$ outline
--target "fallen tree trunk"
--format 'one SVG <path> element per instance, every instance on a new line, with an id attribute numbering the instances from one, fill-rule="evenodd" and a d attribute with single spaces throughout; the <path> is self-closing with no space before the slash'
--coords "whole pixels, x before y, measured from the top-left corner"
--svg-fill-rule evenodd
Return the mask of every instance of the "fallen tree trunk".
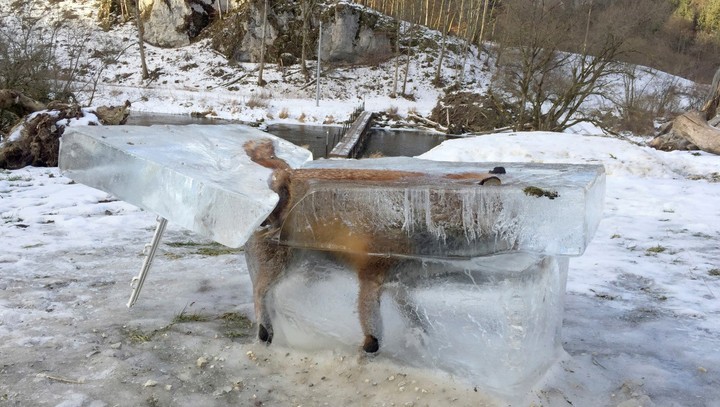
<path id="1" fill-rule="evenodd" d="M 662 128 L 658 135 L 649 143 L 651 147 L 665 151 L 700 149 L 707 152 L 720 155 L 720 130 L 712 125 L 718 122 L 718 109 L 720 105 L 720 68 L 715 74 L 708 96 L 700 111 L 691 111 L 678 116 L 670 123 Z"/>
<path id="2" fill-rule="evenodd" d="M 696 111 L 692 111 L 679 116 L 674 120 L 673 127 L 673 131 L 695 145 L 702 150 L 711 153 L 720 155 L 720 129 L 710 126 L 705 119 L 704 115 Z"/>
<path id="3" fill-rule="evenodd" d="M 408 113 L 408 118 L 413 120 L 418 121 L 438 130 L 443 132 L 447 132 L 448 128 L 447 127 L 440 124 L 431 120 L 418 115 L 412 113 Z"/>
<path id="4" fill-rule="evenodd" d="M 45 109 L 45 104 L 28 97 L 18 91 L 10 89 L 0 89 L 0 110 L 7 110 L 12 112 L 21 117 L 27 114 L 37 111 Z"/>

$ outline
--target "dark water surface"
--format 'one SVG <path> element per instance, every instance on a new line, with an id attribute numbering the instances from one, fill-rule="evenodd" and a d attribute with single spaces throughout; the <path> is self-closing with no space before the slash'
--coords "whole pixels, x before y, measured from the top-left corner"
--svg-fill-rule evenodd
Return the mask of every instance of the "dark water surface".
<path id="1" fill-rule="evenodd" d="M 390 130 L 373 128 L 370 132 L 370 139 L 364 157 L 376 153 L 385 156 L 413 156 L 421 154 L 433 148 L 446 139 L 445 135 L 423 131 L 394 129 Z M 310 150 L 315 158 L 325 157 L 342 135 L 342 127 L 335 126 L 302 125 L 290 124 L 272 124 L 267 126 L 267 132 Z M 157 124 L 179 125 L 194 124 L 202 124 L 211 125 L 237 123 L 241 122 L 218 119 L 197 118 L 186 115 L 175 115 L 132 112 L 128 118 L 127 124 L 147 126 Z"/>

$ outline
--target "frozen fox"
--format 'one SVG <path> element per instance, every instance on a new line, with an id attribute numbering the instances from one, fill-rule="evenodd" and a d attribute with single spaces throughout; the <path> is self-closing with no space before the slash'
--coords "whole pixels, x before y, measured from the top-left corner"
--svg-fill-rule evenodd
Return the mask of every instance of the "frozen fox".
<path id="1" fill-rule="evenodd" d="M 272 322 L 265 302 L 267 294 L 282 274 L 290 260 L 292 253 L 291 249 L 278 243 L 274 238 L 281 234 L 297 234 L 289 240 L 302 240 L 306 231 L 283 228 L 284 224 L 292 214 L 291 208 L 308 193 L 308 180 L 358 181 L 372 182 L 379 184 L 421 177 L 423 173 L 406 171 L 353 169 L 293 169 L 283 160 L 276 157 L 272 140 L 248 141 L 243 147 L 251 160 L 273 171 L 269 184 L 270 188 L 280 196 L 278 204 L 263 224 L 252 236 L 246 244 L 247 261 L 256 261 L 257 272 L 254 284 L 254 302 L 256 317 L 259 325 L 258 338 L 269 344 L 273 338 Z M 349 222 L 345 219 L 330 218 L 316 220 L 309 230 L 315 242 L 343 248 L 343 251 L 333 254 L 356 272 L 359 284 L 358 305 L 360 323 L 364 337 L 362 348 L 367 353 L 378 352 L 380 345 L 380 301 L 384 283 L 389 270 L 396 265 L 397 260 L 391 256 L 376 254 L 380 253 L 409 254 L 413 243 L 412 237 L 401 231 L 391 237 L 374 235 L 361 227 L 349 228 L 349 224 L 362 225 L 363 222 Z M 445 175 L 447 178 L 481 184 L 499 184 L 499 179 L 491 174 L 465 173 Z"/>

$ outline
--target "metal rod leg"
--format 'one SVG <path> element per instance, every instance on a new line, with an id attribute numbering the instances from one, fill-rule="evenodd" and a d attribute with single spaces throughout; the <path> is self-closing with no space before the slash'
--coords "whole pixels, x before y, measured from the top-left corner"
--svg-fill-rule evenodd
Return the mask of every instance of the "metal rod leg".
<path id="1" fill-rule="evenodd" d="M 131 281 L 132 293 L 129 302 L 126 304 L 128 308 L 132 307 L 136 302 L 139 296 L 155 255 L 165 229 L 167 224 L 167 219 L 158 216 L 157 222 L 157 226 L 147 254 L 144 260 L 142 268 L 138 276 L 134 277 Z"/>

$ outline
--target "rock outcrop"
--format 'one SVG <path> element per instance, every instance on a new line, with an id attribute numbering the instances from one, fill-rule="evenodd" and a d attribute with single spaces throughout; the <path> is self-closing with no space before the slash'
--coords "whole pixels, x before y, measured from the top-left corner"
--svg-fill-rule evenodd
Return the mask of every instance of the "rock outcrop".
<path id="1" fill-rule="evenodd" d="M 328 19 L 329 26 L 323 26 L 323 39 L 321 47 L 321 59 L 330 62 L 339 62 L 360 63 L 367 59 L 375 60 L 390 56 L 392 49 L 392 42 L 394 38 L 393 23 L 389 21 L 384 21 L 382 16 L 367 9 L 352 6 L 348 4 L 339 4 L 334 7 L 332 17 Z"/>
<path id="2" fill-rule="evenodd" d="M 307 58 L 317 58 L 317 44 L 320 21 L 322 19 L 322 34 L 321 57 L 323 61 L 337 63 L 358 63 L 375 62 L 391 56 L 395 35 L 395 21 L 372 10 L 355 4 L 339 3 L 314 14 L 310 17 L 307 32 Z M 239 11 L 223 21 L 222 27 L 215 27 L 211 35 L 213 39 L 213 47 L 230 59 L 239 62 L 259 62 L 262 43 L 262 27 L 264 7 L 264 0 L 254 0 L 249 2 Z M 286 64 L 300 59 L 302 47 L 302 15 L 300 4 L 280 1 L 269 1 L 268 20 L 266 35 L 266 62 Z"/>
<path id="3" fill-rule="evenodd" d="M 209 25 L 216 14 L 215 6 L 220 7 L 222 2 L 216 3 L 212 0 L 140 0 L 140 7 L 144 28 L 144 40 L 151 44 L 162 47 L 177 47 L 188 45 L 192 39 L 199 35 L 202 30 Z"/>

